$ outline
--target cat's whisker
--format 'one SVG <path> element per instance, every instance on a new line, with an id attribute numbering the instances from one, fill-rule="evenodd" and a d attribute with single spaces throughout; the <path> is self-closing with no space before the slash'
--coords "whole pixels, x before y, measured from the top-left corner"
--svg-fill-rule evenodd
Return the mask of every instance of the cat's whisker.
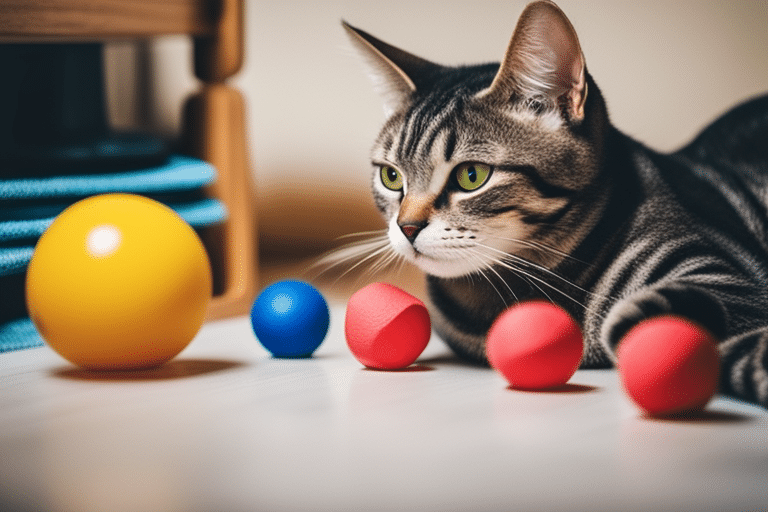
<path id="1" fill-rule="evenodd" d="M 384 230 L 348 234 L 346 238 L 357 236 L 366 236 L 366 239 L 353 242 L 332 250 L 319 257 L 304 270 L 304 274 L 311 274 L 313 278 L 317 278 L 334 269 L 358 261 L 354 265 L 335 280 L 334 284 L 340 279 L 359 266 L 389 249 L 389 242 Z"/>
<path id="2" fill-rule="evenodd" d="M 552 286 L 521 269 L 499 258 L 489 256 L 491 265 L 497 265 L 511 271 L 537 289 L 552 303 L 555 303 L 551 296 L 534 281 L 537 280 L 553 288 Z M 516 301 L 519 301 L 517 297 L 507 283 L 505 283 L 510 290 L 515 298 Z M 502 281 L 503 279 L 494 269 L 494 272 Z M 479 250 L 475 252 L 482 254 Z M 486 247 L 490 250 L 494 248 Z"/>
<path id="3" fill-rule="evenodd" d="M 375 239 L 352 243 L 333 250 L 323 255 L 309 266 L 310 269 L 321 267 L 326 267 L 323 272 L 354 259 L 364 256 L 372 252 L 388 246 L 389 242 L 385 239 Z"/>
<path id="4" fill-rule="evenodd" d="M 514 262 L 539 271 L 562 282 L 567 285 L 585 294 L 593 296 L 598 296 L 598 295 L 576 284 L 553 271 L 543 266 L 516 255 L 500 250 L 484 244 L 477 244 L 486 248 L 499 253 L 502 254 L 505 260 Z M 548 283 L 547 284 L 551 287 L 557 289 Z"/>
<path id="5" fill-rule="evenodd" d="M 490 279 L 485 273 L 485 271 L 490 271 L 498 278 L 501 283 L 505 285 L 514 298 L 515 302 L 518 302 L 518 298 L 514 291 L 499 273 L 495 269 L 492 264 L 488 264 L 483 268 L 478 268 L 477 272 L 484 276 L 497 292 L 506 306 L 509 306 L 506 301 L 504 296 L 493 284 Z M 493 258 L 479 250 L 473 249 L 472 253 L 484 260 L 491 259 Z M 491 261 L 487 261 L 486 263 L 493 263 Z"/>
<path id="6" fill-rule="evenodd" d="M 515 255 L 507 254 L 507 257 L 517 262 L 528 266 L 535 270 L 538 270 L 552 277 L 557 279 L 580 292 L 592 297 L 605 299 L 606 298 L 610 299 L 614 298 L 609 295 L 601 294 L 588 290 L 569 280 L 547 268 Z"/>
<path id="7" fill-rule="evenodd" d="M 492 265 L 487 260 L 488 256 L 481 251 L 474 249 L 469 250 L 482 261 L 478 264 L 474 265 L 475 267 L 472 272 L 468 273 L 467 276 L 471 282 L 473 281 L 472 276 L 476 274 L 480 276 L 490 284 L 504 304 L 506 305 L 506 299 L 490 278 L 486 273 L 487 270 L 491 269 Z M 499 279 L 503 282 L 503 279 Z"/>
<path id="8" fill-rule="evenodd" d="M 374 235 L 378 237 L 386 237 L 387 229 L 379 229 L 377 230 L 373 230 L 358 232 L 351 233 L 339 236 L 334 240 L 339 241 L 356 237 L 370 237 Z"/>
<path id="9" fill-rule="evenodd" d="M 373 275 L 385 268 L 390 264 L 393 259 L 392 251 L 384 251 L 378 255 L 375 261 L 371 262 L 367 267 L 364 272 L 366 274 Z"/>
<path id="10" fill-rule="evenodd" d="M 389 250 L 381 255 L 379 259 L 375 264 L 371 265 L 367 272 L 371 275 L 374 275 L 384 271 L 393 264 L 397 262 L 399 255 L 393 250 Z"/>
<path id="11" fill-rule="evenodd" d="M 535 288 L 541 292 L 547 299 L 551 304 L 556 304 L 550 295 L 540 286 L 536 283 L 536 279 L 530 275 L 526 272 L 516 267 L 514 267 L 503 262 L 500 262 L 500 265 L 504 267 L 514 271 L 517 275 L 523 279 L 531 286 Z"/>
<path id="12" fill-rule="evenodd" d="M 372 259 L 386 254 L 386 252 L 392 249 L 387 245 L 374 251 L 353 265 L 339 276 L 334 283 L 341 279 L 361 265 Z"/>
<path id="13" fill-rule="evenodd" d="M 362 271 L 355 281 L 356 283 L 366 276 L 374 276 L 381 273 L 400 272 L 407 262 L 406 258 L 392 249 L 386 230 L 375 230 L 345 235 L 336 239 L 363 238 L 351 242 L 334 249 L 319 257 L 307 270 L 320 270 L 313 275 L 316 278 L 340 267 L 345 269 L 333 281 L 331 285 L 335 286 L 339 281 L 357 270 Z"/>
<path id="14" fill-rule="evenodd" d="M 548 253 L 585 265 L 589 265 L 589 263 L 583 261 L 563 251 L 540 242 L 515 238 L 502 237 L 498 236 L 494 236 L 495 239 L 507 241 L 515 243 L 521 246 L 536 250 L 543 253 Z"/>
<path id="15" fill-rule="evenodd" d="M 521 277 L 532 286 L 539 290 L 547 299 L 550 303 L 555 304 L 557 304 L 556 303 L 552 297 L 531 278 L 524 274 L 521 274 Z"/>
<path id="16" fill-rule="evenodd" d="M 400 274 L 403 270 L 407 262 L 406 258 L 398 253 L 398 257 L 397 255 L 399 261 L 398 266 L 395 272 L 395 273 Z"/>
<path id="17" fill-rule="evenodd" d="M 387 237 L 383 236 L 372 238 L 349 243 L 329 251 L 320 258 L 320 262 L 333 259 L 339 255 L 357 248 L 363 248 L 373 246 L 381 246 L 388 243 Z"/>
<path id="18" fill-rule="evenodd" d="M 582 287 L 551 270 L 543 266 L 516 255 L 499 250 L 489 246 L 485 246 L 500 253 L 509 261 L 513 261 L 518 264 L 521 264 L 544 273 L 587 295 L 598 298 L 614 298 L 603 294 L 595 293 Z M 577 301 L 571 296 L 567 294 L 553 285 L 538 278 L 538 280 L 553 289 L 564 295 L 584 308 L 585 306 Z M 581 261 L 573 258 L 576 261 Z M 507 239 L 513 241 L 513 239 Z"/>
<path id="19" fill-rule="evenodd" d="M 504 261 L 500 261 L 498 264 L 508 269 L 525 276 L 556 292 L 583 308 L 586 309 L 585 305 L 571 295 L 548 282 L 511 264 L 510 262 Z M 549 294 L 548 294 L 539 286 L 532 283 L 540 291 L 547 297 L 550 302 L 556 303 Z"/>
<path id="20" fill-rule="evenodd" d="M 484 269 L 481 269 L 476 272 L 485 279 L 491 286 L 496 292 L 502 301 L 505 305 L 505 306 L 509 306 L 508 305 L 504 296 L 500 291 L 495 285 L 488 275 L 487 276 Z"/>
<path id="21" fill-rule="evenodd" d="M 495 263 L 519 275 L 528 277 L 544 286 L 549 288 L 575 303 L 581 307 L 586 309 L 585 305 L 569 294 L 541 278 L 512 264 L 514 263 L 527 265 L 558 278 L 567 284 L 580 290 L 580 288 L 564 278 L 545 268 L 527 261 L 523 258 L 512 255 L 498 249 L 482 244 L 477 245 L 481 247 L 500 254 L 501 256 L 495 259 Z M 554 300 L 539 286 L 534 284 L 553 304 Z"/>

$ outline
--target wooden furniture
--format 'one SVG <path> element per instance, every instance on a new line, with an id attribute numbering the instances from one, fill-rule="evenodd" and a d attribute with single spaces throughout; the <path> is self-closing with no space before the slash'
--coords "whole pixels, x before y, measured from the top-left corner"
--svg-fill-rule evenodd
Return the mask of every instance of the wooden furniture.
<path id="1" fill-rule="evenodd" d="M 209 313 L 211 319 L 246 313 L 257 290 L 257 248 L 255 210 L 245 134 L 245 106 L 241 94 L 226 83 L 238 71 L 243 63 L 243 0 L 51 0 L 3 0 L 0 4 L 0 43 L 39 42 L 65 42 L 119 39 L 142 39 L 160 35 L 185 34 L 194 39 L 194 68 L 196 76 L 202 81 L 201 90 L 187 103 L 183 138 L 187 152 L 214 165 L 219 170 L 219 180 L 205 192 L 224 202 L 229 210 L 229 218 L 222 226 L 207 230 L 203 237 L 212 260 L 216 290 Z"/>

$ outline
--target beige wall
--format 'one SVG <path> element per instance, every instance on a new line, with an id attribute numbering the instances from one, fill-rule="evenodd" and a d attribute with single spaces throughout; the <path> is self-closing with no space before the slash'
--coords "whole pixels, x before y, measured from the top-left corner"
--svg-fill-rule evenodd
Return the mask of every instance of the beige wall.
<path id="1" fill-rule="evenodd" d="M 356 54 L 349 45 L 339 23 L 342 18 L 394 44 L 446 65 L 500 60 L 525 1 L 451 0 L 432 2 L 413 0 L 348 1 L 316 0 L 247 0 L 247 62 L 235 82 L 246 95 L 249 107 L 249 136 L 261 207 L 261 231 L 273 242 L 286 232 L 302 237 L 322 239 L 369 226 L 376 218 L 367 199 L 369 149 L 383 119 L 381 105 Z M 689 140 L 710 120 L 735 103 L 768 89 L 768 4 L 765 0 L 659 1 L 560 0 L 560 4 L 578 31 L 589 69 L 606 97 L 614 124 L 633 136 L 660 150 L 674 149 Z M 169 133 L 177 130 L 181 100 L 196 87 L 190 71 L 188 42 L 177 37 L 159 41 L 153 46 L 152 72 L 156 94 L 148 99 L 159 108 L 151 123 Z M 291 191 L 321 191 L 333 200 L 321 206 L 319 217 Z M 113 111 L 122 122 L 130 122 L 131 101 L 123 100 Z M 363 201 L 362 214 L 341 209 L 338 204 Z"/>

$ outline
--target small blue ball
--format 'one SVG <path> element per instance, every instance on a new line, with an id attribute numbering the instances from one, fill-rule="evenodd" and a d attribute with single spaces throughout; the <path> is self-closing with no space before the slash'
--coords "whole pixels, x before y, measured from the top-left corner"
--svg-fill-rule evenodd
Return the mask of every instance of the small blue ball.
<path id="1" fill-rule="evenodd" d="M 251 310 L 251 322 L 253 330 L 260 343 L 276 358 L 299 358 L 311 356 L 323 341 L 328 331 L 330 317 L 327 303 L 319 291 L 305 282 L 289 280 L 274 283 L 265 289 L 256 299 Z"/>

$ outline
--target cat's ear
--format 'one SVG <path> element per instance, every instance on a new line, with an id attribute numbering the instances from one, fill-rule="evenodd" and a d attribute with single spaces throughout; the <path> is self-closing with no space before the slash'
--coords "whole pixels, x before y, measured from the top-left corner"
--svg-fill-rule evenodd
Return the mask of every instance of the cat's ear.
<path id="1" fill-rule="evenodd" d="M 370 64 L 375 86 L 384 99 L 386 114 L 390 115 L 408 102 L 413 94 L 419 89 L 426 86 L 427 81 L 439 70 L 440 66 L 390 45 L 343 21 L 342 24 L 352 41 Z"/>
<path id="2" fill-rule="evenodd" d="M 574 28 L 560 8 L 551 1 L 538 1 L 528 5 L 521 15 L 500 68 L 489 89 L 480 94 L 507 102 L 513 96 L 537 102 L 543 100 L 550 105 L 565 108 L 570 120 L 579 121 L 584 118 L 584 107 L 587 95 L 585 60 Z"/>

